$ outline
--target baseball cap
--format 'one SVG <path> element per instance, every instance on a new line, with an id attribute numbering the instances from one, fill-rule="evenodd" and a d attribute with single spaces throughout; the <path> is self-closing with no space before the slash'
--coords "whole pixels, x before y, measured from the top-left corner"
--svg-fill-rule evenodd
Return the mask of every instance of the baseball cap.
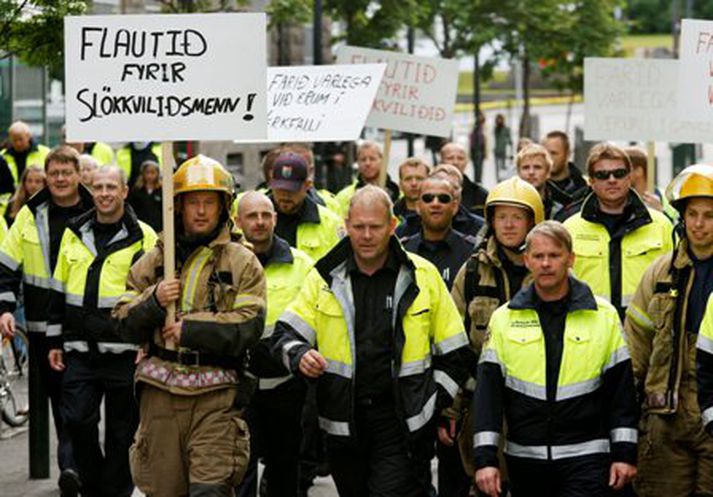
<path id="1" fill-rule="evenodd" d="M 300 155 L 292 152 L 287 152 L 279 155 L 275 160 L 272 167 L 272 178 L 269 185 L 273 189 L 279 189 L 293 191 L 299 190 L 308 178 L 307 163 Z"/>

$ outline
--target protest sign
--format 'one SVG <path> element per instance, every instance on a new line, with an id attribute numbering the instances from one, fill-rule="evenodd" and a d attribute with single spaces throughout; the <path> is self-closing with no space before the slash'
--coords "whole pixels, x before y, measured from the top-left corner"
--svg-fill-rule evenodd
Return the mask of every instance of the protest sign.
<path id="1" fill-rule="evenodd" d="M 266 14 L 242 14 L 83 16 L 65 18 L 65 63 L 67 140 L 72 141 L 110 141 L 213 140 L 266 137 Z"/>
<path id="2" fill-rule="evenodd" d="M 713 122 L 713 21 L 708 21 L 685 19 L 682 23 L 679 47 L 678 98 L 677 116 L 681 119 L 702 122 Z"/>
<path id="3" fill-rule="evenodd" d="M 267 142 L 304 142 L 349 141 L 358 139 L 377 92 L 386 64 L 365 64 L 359 65 L 288 66 L 272 67 L 267 68 Z M 251 140 L 236 140 L 236 142 L 245 142 Z"/>
<path id="4" fill-rule="evenodd" d="M 677 102 L 680 97 L 677 92 L 677 76 L 681 62 L 668 59 L 643 59 L 587 58 L 585 62 L 584 84 L 585 98 L 585 140 L 633 140 L 696 143 L 712 141 L 713 125 L 677 118 Z"/>
<path id="5" fill-rule="evenodd" d="M 343 64 L 387 63 L 387 67 L 367 121 L 366 125 L 383 129 L 446 137 L 451 135 L 458 80 L 458 62 L 454 60 L 415 56 L 401 53 L 345 46 L 338 51 L 337 62 Z"/>

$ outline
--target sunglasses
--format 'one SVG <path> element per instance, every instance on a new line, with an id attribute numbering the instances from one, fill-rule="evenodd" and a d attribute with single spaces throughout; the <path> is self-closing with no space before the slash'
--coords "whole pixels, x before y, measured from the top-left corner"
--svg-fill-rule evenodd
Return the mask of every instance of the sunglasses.
<path id="1" fill-rule="evenodd" d="M 628 175 L 630 171 L 625 168 L 617 168 L 619 169 L 607 170 L 603 170 L 592 172 L 592 177 L 598 180 L 607 180 L 611 176 L 617 179 L 623 179 Z"/>
<path id="2" fill-rule="evenodd" d="M 451 195 L 442 193 L 438 194 L 425 193 L 421 195 L 421 199 L 424 203 L 428 204 L 432 203 L 436 198 L 440 204 L 447 204 L 452 202 L 453 198 Z"/>

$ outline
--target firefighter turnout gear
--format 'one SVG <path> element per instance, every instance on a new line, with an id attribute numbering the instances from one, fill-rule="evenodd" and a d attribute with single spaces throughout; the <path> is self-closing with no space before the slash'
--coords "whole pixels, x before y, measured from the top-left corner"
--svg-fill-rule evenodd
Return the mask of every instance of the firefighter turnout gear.
<path id="1" fill-rule="evenodd" d="M 598 474 L 589 488 L 606 489 L 605 471 L 601 471 L 601 464 L 608 466 L 608 460 L 635 464 L 636 454 L 638 412 L 629 356 L 616 310 L 605 300 L 594 296 L 586 284 L 570 277 L 562 336 L 544 329 L 538 312 L 539 300 L 533 284 L 523 289 L 508 303 L 493 312 L 478 368 L 477 383 L 472 406 L 474 413 L 474 464 L 477 469 L 498 466 L 497 451 L 504 419 L 508 430 L 505 448 L 513 491 L 533 485 L 548 472 L 557 471 L 566 474 L 566 467 L 595 458 L 603 458 L 590 470 Z M 561 338 L 559 364 L 550 362 L 554 348 L 555 335 Z M 558 486 L 566 485 L 567 477 L 559 477 Z M 532 481 L 523 479 L 529 467 Z M 552 374 L 550 368 L 557 366 L 558 374 Z"/>
<path id="2" fill-rule="evenodd" d="M 177 247 L 177 261 L 182 294 L 177 304 L 177 319 L 182 320 L 181 337 L 178 351 L 169 351 L 160 333 L 155 332 L 163 326 L 166 314 L 155 296 L 156 285 L 163 279 L 163 249 L 161 241 L 131 268 L 125 294 L 112 313 L 118 320 L 122 336 L 131 343 L 149 343 L 148 357 L 138 364 L 136 376 L 140 398 L 141 421 L 131 452 L 132 474 L 137 487 L 154 496 L 199 495 L 221 495 L 241 481 L 249 456 L 247 427 L 238 407 L 244 405 L 250 393 L 249 383 L 243 372 L 247 350 L 257 342 L 264 325 L 265 282 L 261 266 L 254 255 L 240 243 L 238 235 L 231 235 L 231 222 L 225 222 L 211 242 L 188 250 L 182 248 L 180 236 Z M 189 408 L 191 423 L 183 423 L 180 411 Z M 164 444 L 179 452 L 164 456 Z M 163 464 L 172 464 L 170 472 Z"/>
<path id="3" fill-rule="evenodd" d="M 673 250 L 673 226 L 665 215 L 655 210 L 647 208 L 637 194 L 631 190 L 629 197 L 629 202 L 620 220 L 611 233 L 603 222 L 596 195 L 590 194 L 584 201 L 581 211 L 568 219 L 564 224 L 572 236 L 574 251 L 576 255 L 573 271 L 576 276 L 589 285 L 596 296 L 601 297 L 612 303 L 623 320 L 625 311 L 635 292 L 641 276 L 658 257 Z"/>

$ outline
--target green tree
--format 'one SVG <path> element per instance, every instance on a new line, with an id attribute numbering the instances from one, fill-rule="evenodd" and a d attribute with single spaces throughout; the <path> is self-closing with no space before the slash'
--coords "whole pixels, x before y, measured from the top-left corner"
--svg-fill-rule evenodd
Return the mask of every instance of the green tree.
<path id="1" fill-rule="evenodd" d="M 29 65 L 48 67 L 53 77 L 61 77 L 63 70 L 63 52 L 64 42 L 63 17 L 70 15 L 79 15 L 84 13 L 88 7 L 86 1 L 80 0 L 35 0 L 31 1 L 0 0 L 0 50 L 4 57 L 16 56 Z"/>
<path id="2" fill-rule="evenodd" d="M 418 0 L 384 0 L 377 2 L 370 0 L 325 0 L 325 11 L 334 21 L 340 21 L 344 24 L 346 33 L 342 38 L 350 45 L 375 48 L 394 48 L 393 40 L 399 31 L 404 28 L 413 15 L 418 6 Z"/>
<path id="3" fill-rule="evenodd" d="M 523 76 L 522 86 L 524 102 L 519 132 L 520 136 L 531 136 L 529 91 L 531 71 L 534 63 L 539 61 L 545 76 L 553 80 L 560 88 L 575 91 L 582 89 L 584 58 L 590 56 L 603 56 L 611 54 L 618 35 L 623 28 L 614 16 L 614 9 L 622 4 L 619 0 L 582 0 L 575 2 L 568 0 L 541 0 L 534 2 L 523 0 L 500 0 L 495 23 L 505 51 L 522 64 Z"/>

